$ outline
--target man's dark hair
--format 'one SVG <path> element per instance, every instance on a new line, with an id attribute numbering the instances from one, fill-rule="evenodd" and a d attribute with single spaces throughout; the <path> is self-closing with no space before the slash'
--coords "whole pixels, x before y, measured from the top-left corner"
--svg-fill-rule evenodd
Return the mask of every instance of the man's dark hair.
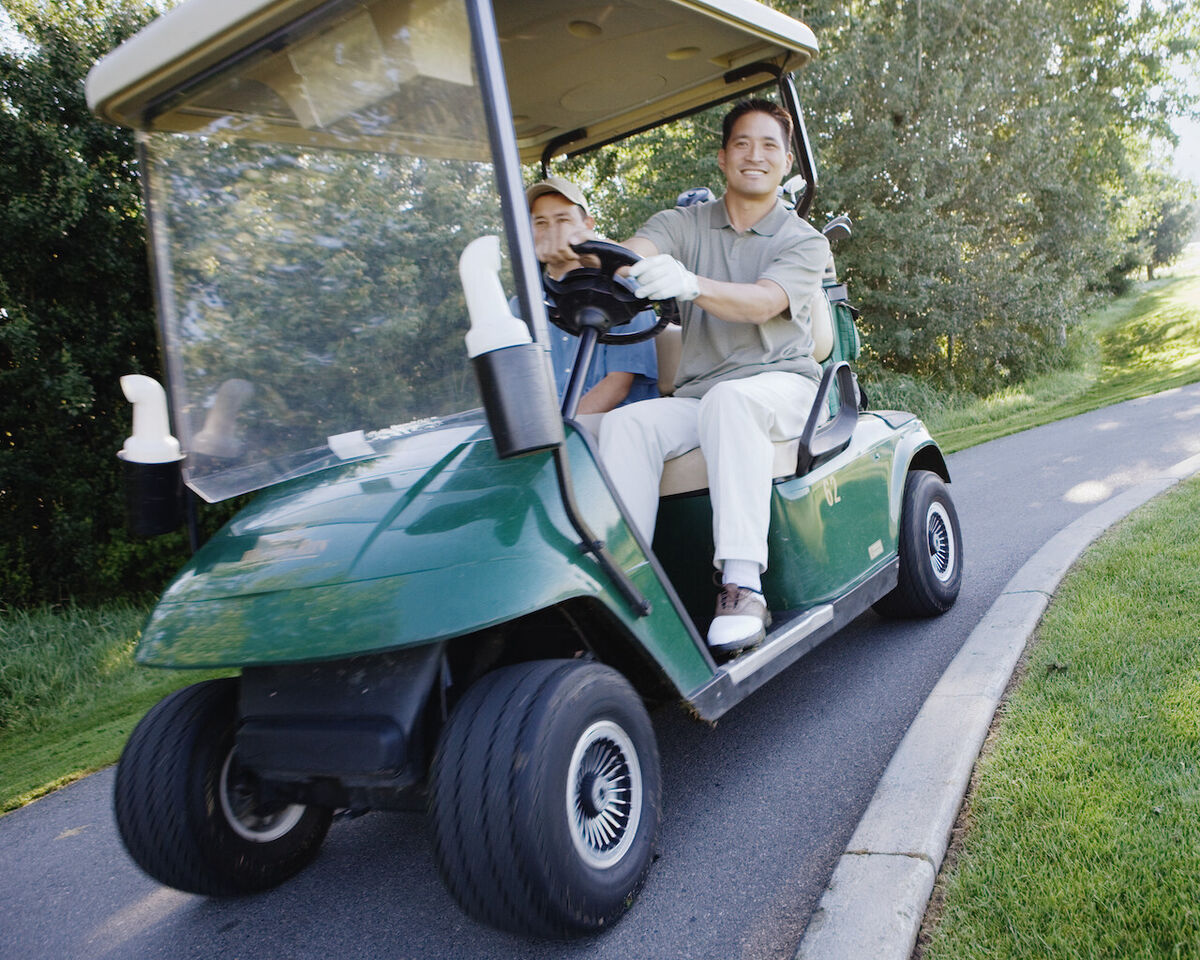
<path id="1" fill-rule="evenodd" d="M 780 125 L 782 129 L 785 149 L 792 150 L 792 120 L 787 111 L 772 101 L 761 98 L 752 98 L 738 101 L 726 115 L 723 121 L 723 131 L 722 148 L 727 147 L 736 122 L 747 113 L 762 112 L 774 118 Z"/>

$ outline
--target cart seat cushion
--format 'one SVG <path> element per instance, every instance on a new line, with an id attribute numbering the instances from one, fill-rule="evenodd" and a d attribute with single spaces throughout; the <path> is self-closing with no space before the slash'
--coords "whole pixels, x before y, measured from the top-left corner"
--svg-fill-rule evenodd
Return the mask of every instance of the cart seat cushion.
<path id="1" fill-rule="evenodd" d="M 708 486 L 706 462 L 700 449 L 694 448 L 686 453 L 667 461 L 664 465 L 660 486 L 660 497 L 664 497 L 705 490 Z M 774 445 L 775 453 L 772 476 L 776 478 L 790 477 L 796 473 L 799 448 L 799 439 L 777 441 Z"/>

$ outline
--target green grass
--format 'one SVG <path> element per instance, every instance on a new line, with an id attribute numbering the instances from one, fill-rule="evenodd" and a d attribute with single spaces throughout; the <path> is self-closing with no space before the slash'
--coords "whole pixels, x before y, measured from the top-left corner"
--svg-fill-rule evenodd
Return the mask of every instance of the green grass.
<path id="1" fill-rule="evenodd" d="M 1056 371 L 968 405 L 926 412 L 924 420 L 947 453 L 1029 428 L 1200 380 L 1200 245 L 1192 245 L 1186 257 L 1171 272 L 1152 282 L 1138 284 L 1133 292 L 1085 319 L 1075 332 L 1080 362 L 1071 369 Z"/>
<path id="2" fill-rule="evenodd" d="M 72 605 L 28 611 L 7 610 L 0 613 L 0 813 L 6 812 L 115 761 L 132 728 L 149 707 L 172 689 L 214 674 L 139 668 L 132 661 L 132 650 L 148 610 L 124 603 L 96 608 L 85 608 Z"/>
<path id="3" fill-rule="evenodd" d="M 1006 704 L 978 767 L 965 815 L 964 838 L 949 857 L 939 887 L 940 911 L 922 960 L 1028 958 L 1032 960 L 1191 958 L 1200 955 L 1200 481 L 1193 480 L 1140 510 L 1107 534 L 1081 561 L 1058 590 L 1028 655 L 1027 668 Z"/>

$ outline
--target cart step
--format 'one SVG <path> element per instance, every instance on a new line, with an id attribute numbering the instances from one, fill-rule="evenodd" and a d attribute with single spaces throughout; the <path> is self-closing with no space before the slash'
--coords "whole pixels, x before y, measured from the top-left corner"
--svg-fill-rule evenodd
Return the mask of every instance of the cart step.
<path id="1" fill-rule="evenodd" d="M 723 668 L 735 684 L 739 684 L 766 664 L 790 651 L 794 651 L 796 655 L 807 651 L 795 651 L 796 646 L 808 638 L 813 638 L 813 647 L 818 640 L 812 635 L 833 619 L 834 611 L 832 604 L 823 604 L 800 613 L 784 622 L 769 634 L 763 643 L 753 648 L 726 664 Z"/>

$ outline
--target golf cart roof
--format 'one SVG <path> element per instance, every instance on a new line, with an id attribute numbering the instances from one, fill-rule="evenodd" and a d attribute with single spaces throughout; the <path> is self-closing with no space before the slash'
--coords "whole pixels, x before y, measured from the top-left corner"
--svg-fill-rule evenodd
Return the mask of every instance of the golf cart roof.
<path id="1" fill-rule="evenodd" d="M 818 47 L 809 27 L 754 0 L 610 0 L 586 4 L 573 0 L 493 0 L 518 144 L 525 163 L 569 148 L 573 153 L 761 86 L 770 77 L 750 65 L 767 63 L 773 71 L 790 71 L 808 62 Z M 101 60 L 88 75 L 86 90 L 90 109 L 106 119 L 137 129 L 187 130 L 197 128 L 199 119 L 178 108 L 177 92 L 202 82 L 226 62 L 253 48 L 274 50 L 285 29 L 311 15 L 333 24 L 365 23 L 386 70 L 400 41 L 368 4 L 317 0 L 185 0 Z M 255 117 L 259 135 L 284 140 L 321 135 L 318 112 L 304 113 L 304 96 L 287 98 L 296 108 L 293 116 Z M 269 82 L 275 90 L 303 88 L 308 79 L 294 61 L 283 60 Z M 410 0 L 412 13 L 441 17 L 446 0 Z M 339 11 L 326 21 L 322 7 Z M 364 142 L 363 148 L 388 147 Z"/>

